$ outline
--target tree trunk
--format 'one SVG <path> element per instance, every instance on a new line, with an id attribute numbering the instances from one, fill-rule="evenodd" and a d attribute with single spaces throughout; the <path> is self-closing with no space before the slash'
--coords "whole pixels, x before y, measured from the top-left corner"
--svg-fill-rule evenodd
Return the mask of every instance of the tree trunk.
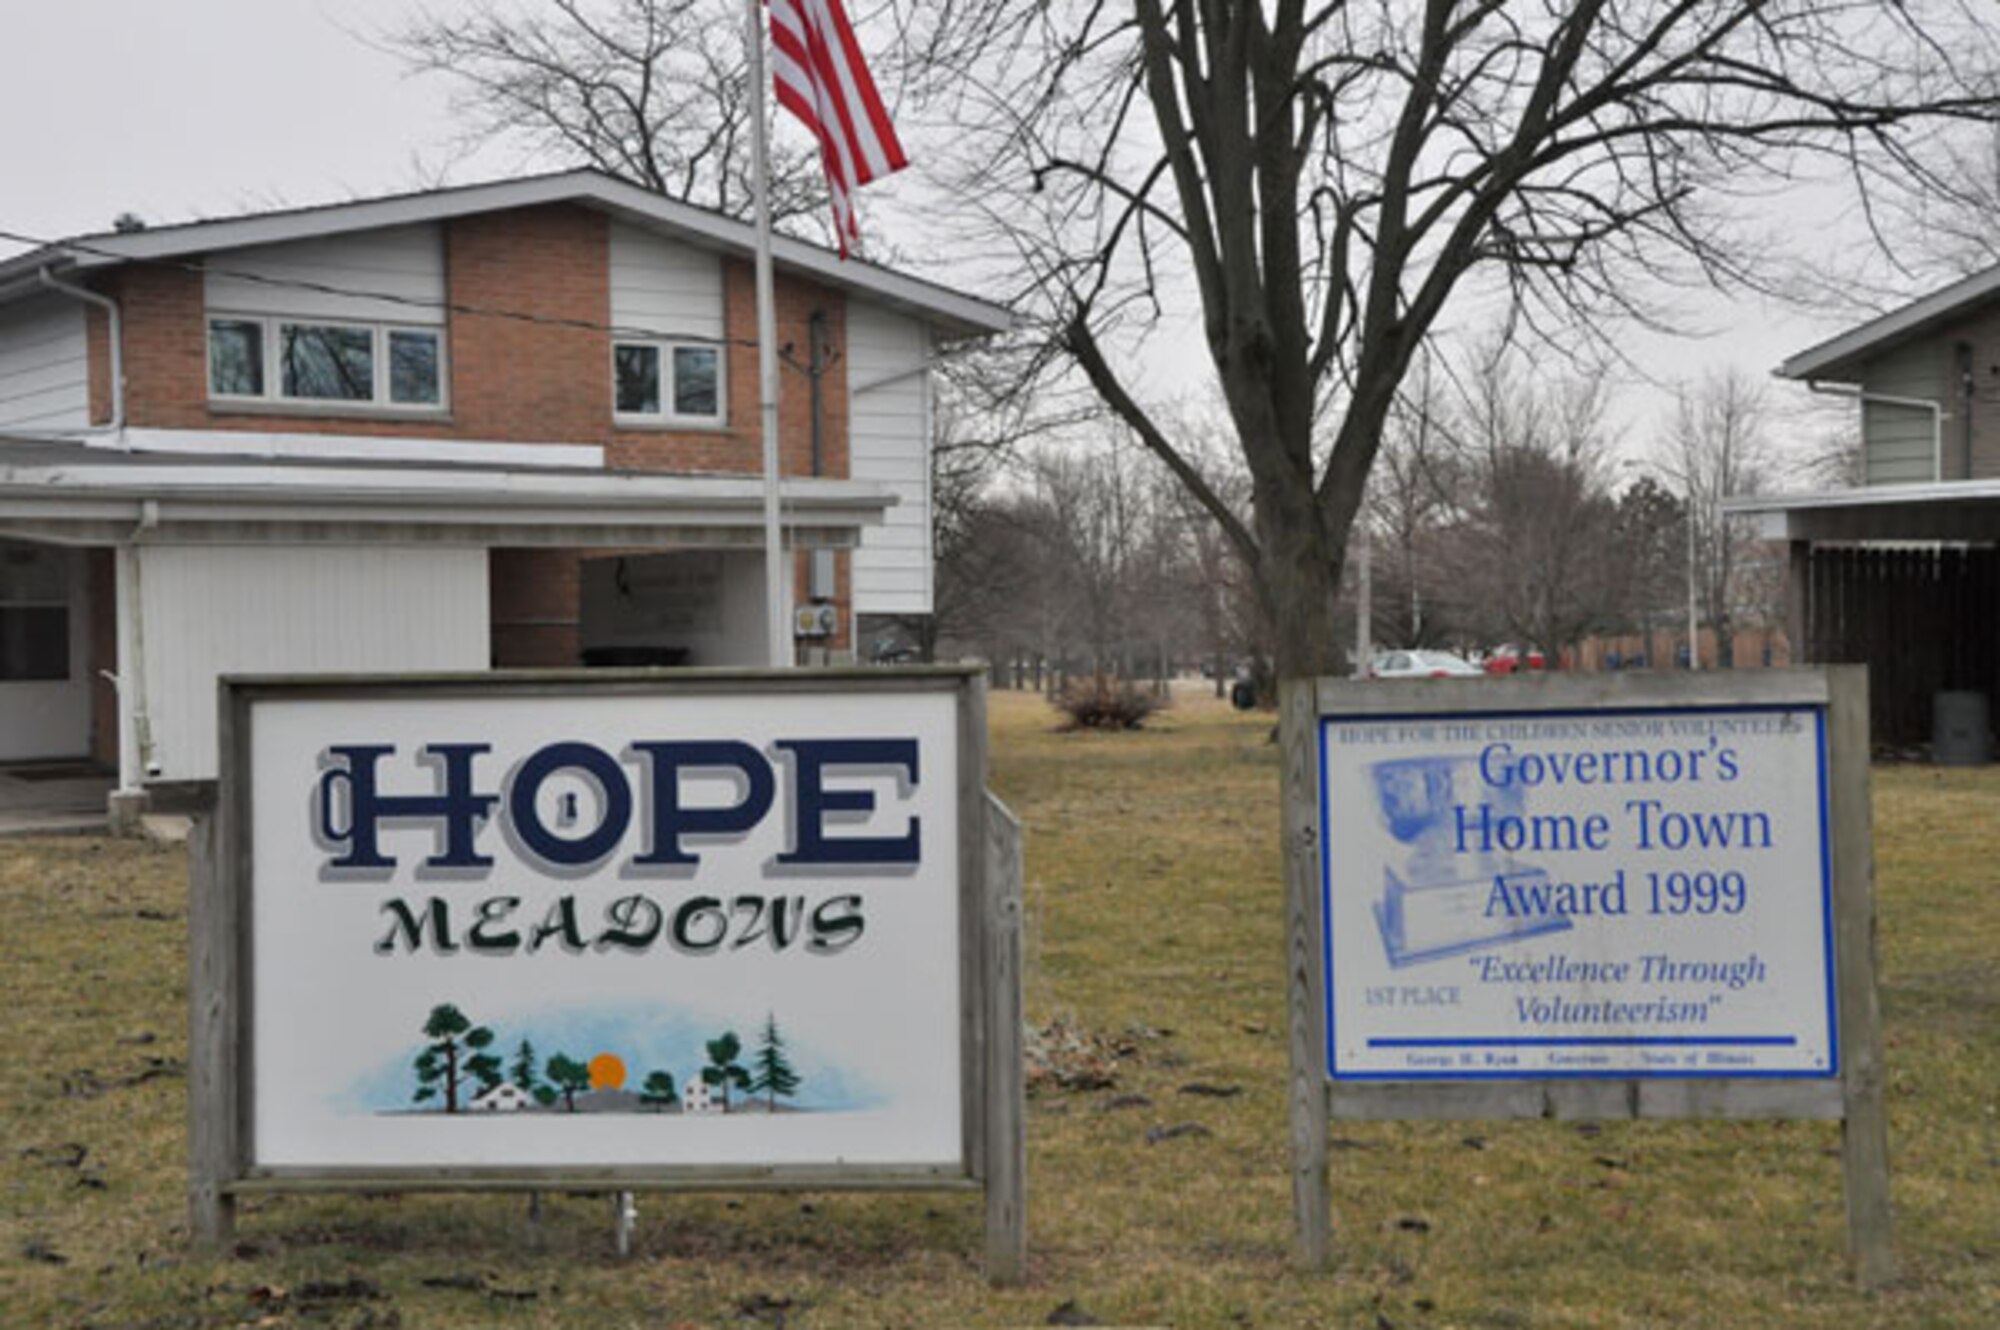
<path id="1" fill-rule="evenodd" d="M 1259 523 L 1261 554 L 1256 570 L 1257 592 L 1273 634 L 1275 673 L 1279 679 L 1322 676 L 1346 676 L 1350 671 L 1339 639 L 1335 608 L 1345 541 L 1332 540 L 1311 492 L 1276 497 L 1272 505 L 1284 510 Z M 1259 512 L 1266 506 L 1260 493 Z"/>

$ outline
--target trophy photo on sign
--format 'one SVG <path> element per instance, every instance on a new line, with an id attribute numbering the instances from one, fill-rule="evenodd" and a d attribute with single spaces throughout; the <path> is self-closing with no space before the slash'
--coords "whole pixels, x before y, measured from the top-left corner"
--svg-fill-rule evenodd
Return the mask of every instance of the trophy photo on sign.
<path id="1" fill-rule="evenodd" d="M 1399 865 L 1385 857 L 1383 898 L 1373 906 L 1388 962 L 1397 968 L 1571 928 L 1570 919 L 1560 914 L 1529 916 L 1488 910 L 1498 885 L 1504 898 L 1549 878 L 1544 869 L 1519 862 L 1509 854 L 1489 848 L 1459 854 L 1454 832 L 1454 809 L 1462 803 L 1487 803 L 1493 817 L 1520 817 L 1524 807 L 1524 792 L 1518 788 L 1492 789 L 1480 780 L 1475 757 L 1440 756 L 1384 761 L 1371 765 L 1378 817 L 1396 843 L 1408 848 Z"/>

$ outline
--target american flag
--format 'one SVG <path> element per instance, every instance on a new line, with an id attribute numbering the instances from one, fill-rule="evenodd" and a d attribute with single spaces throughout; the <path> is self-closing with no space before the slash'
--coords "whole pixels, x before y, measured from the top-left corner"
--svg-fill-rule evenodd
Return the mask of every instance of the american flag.
<path id="1" fill-rule="evenodd" d="M 855 189 L 908 164 L 839 0 L 770 0 L 775 91 L 778 101 L 800 119 L 820 140 L 822 160 L 831 194 L 837 240 L 843 259 L 851 243 L 859 243 L 852 196 Z"/>

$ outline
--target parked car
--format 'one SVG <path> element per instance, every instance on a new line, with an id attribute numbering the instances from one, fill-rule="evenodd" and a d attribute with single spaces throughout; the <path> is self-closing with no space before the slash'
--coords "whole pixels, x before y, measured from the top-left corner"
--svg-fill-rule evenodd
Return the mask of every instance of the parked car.
<path id="1" fill-rule="evenodd" d="M 1464 677 L 1478 677 L 1482 671 L 1461 657 L 1449 652 L 1424 649 L 1381 652 L 1372 659 L 1368 672 L 1369 678 L 1388 679 Z"/>
<path id="2" fill-rule="evenodd" d="M 1505 645 L 1495 649 L 1485 661 L 1484 670 L 1490 674 L 1512 674 L 1523 670 L 1534 671 L 1547 670 L 1546 657 L 1538 650 L 1530 649 L 1524 653 L 1514 645 Z"/>

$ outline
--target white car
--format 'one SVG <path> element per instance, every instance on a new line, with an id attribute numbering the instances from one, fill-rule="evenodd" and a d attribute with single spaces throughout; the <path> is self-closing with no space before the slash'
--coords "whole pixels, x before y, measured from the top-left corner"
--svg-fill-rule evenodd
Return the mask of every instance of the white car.
<path id="1" fill-rule="evenodd" d="M 1381 652 L 1370 663 L 1368 677 L 1382 679 L 1445 678 L 1450 677 L 1481 677 L 1482 671 L 1461 657 L 1449 652 L 1421 649 Z"/>

